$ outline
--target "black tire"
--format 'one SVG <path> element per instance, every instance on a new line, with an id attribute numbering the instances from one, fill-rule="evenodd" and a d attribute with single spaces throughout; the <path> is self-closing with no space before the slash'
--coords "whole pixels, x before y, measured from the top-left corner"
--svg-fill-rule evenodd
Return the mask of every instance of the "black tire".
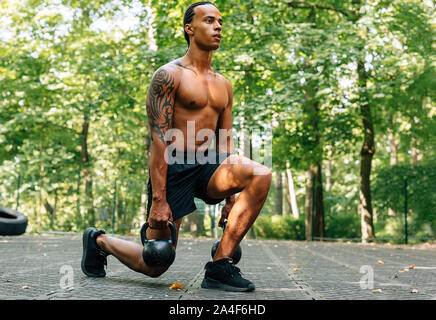
<path id="1" fill-rule="evenodd" d="M 19 212 L 9 208 L 5 207 L 0 207 L 0 235 L 19 235 L 24 234 L 28 223 L 27 217 L 23 214 Z"/>

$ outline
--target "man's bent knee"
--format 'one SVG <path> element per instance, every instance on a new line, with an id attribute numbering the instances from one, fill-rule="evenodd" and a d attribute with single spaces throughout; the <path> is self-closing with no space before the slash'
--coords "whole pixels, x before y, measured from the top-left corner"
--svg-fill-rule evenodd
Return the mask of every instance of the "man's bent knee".
<path id="1" fill-rule="evenodd" d="M 150 267 L 146 265 L 141 256 L 141 258 L 138 262 L 133 268 L 134 271 L 139 272 L 150 277 L 156 278 L 160 276 L 168 270 L 170 266 L 162 267 Z"/>
<path id="2" fill-rule="evenodd" d="M 264 165 L 258 164 L 260 165 L 256 165 L 253 169 L 253 175 L 254 177 L 258 176 L 262 176 L 267 179 L 271 179 L 272 175 L 271 170 L 267 167 Z"/>
<path id="3" fill-rule="evenodd" d="M 259 189 L 261 191 L 266 191 L 267 194 L 270 188 L 272 179 L 272 175 L 271 171 L 268 167 L 261 165 L 259 165 L 254 171 L 253 178 L 252 182 L 253 181 Z M 259 173 L 261 174 L 255 174 L 257 173 L 255 172 Z"/>
<path id="4" fill-rule="evenodd" d="M 144 265 L 140 270 L 136 270 L 139 272 L 143 273 L 143 274 L 153 278 L 155 278 L 159 277 L 166 272 L 169 268 L 170 267 L 149 267 L 144 264 Z"/>

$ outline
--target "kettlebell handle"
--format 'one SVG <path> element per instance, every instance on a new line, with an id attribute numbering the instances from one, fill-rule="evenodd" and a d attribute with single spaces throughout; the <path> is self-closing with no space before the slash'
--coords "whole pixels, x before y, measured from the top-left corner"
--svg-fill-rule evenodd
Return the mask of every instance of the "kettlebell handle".
<path id="1" fill-rule="evenodd" d="M 149 223 L 147 220 L 143 225 L 140 231 L 141 241 L 144 246 L 145 241 L 149 241 L 148 240 L 146 236 L 146 231 L 148 227 L 149 229 Z M 174 225 L 172 221 L 168 221 L 168 224 L 170 228 L 171 234 L 171 238 L 169 241 L 173 244 L 175 244 L 176 240 L 176 230 Z M 165 239 L 155 239 L 158 240 L 167 240 Z"/>

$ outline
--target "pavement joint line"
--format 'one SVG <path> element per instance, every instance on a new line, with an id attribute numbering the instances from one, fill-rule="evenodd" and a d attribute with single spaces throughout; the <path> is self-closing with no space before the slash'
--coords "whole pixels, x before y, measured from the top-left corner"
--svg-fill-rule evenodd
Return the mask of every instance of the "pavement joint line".
<path id="1" fill-rule="evenodd" d="M 43 300 L 50 299 L 58 297 L 63 298 L 63 295 L 69 292 L 73 293 L 73 291 L 76 291 L 80 289 L 89 285 L 97 283 L 98 286 L 98 282 L 100 278 L 101 281 L 105 277 L 101 278 L 86 277 L 86 278 L 81 281 L 80 281 L 78 286 L 74 285 L 74 286 L 63 289 L 58 289 L 36 298 L 37 299 Z M 116 276 L 122 273 L 126 273 L 126 270 L 122 269 L 119 270 L 110 272 L 107 273 L 106 277 L 111 277 Z"/>
<path id="2" fill-rule="evenodd" d="M 87 277 L 86 275 L 86 278 L 82 278 L 82 280 L 80 281 L 78 286 L 74 285 L 68 288 L 63 289 L 61 288 L 50 292 L 35 298 L 36 299 L 44 300 L 45 299 L 49 299 L 63 295 L 67 292 L 77 291 L 77 290 L 82 288 L 86 286 L 97 282 L 98 280 L 103 278 L 99 278 Z M 113 277 L 125 272 L 124 268 L 114 271 L 109 272 L 106 268 L 107 273 L 106 277 Z M 79 273 L 82 273 L 81 269 Z M 63 264 L 67 264 L 65 263 L 63 262 Z M 76 262 L 76 260 L 73 261 Z"/>
<path id="3" fill-rule="evenodd" d="M 389 263 L 389 264 L 402 266 L 404 268 L 408 266 L 404 266 L 404 264 L 387 259 L 385 257 L 381 258 L 373 255 L 369 255 L 361 252 L 357 253 L 350 250 L 348 250 L 344 248 L 339 248 L 336 250 L 340 251 L 355 255 L 368 257 L 369 258 L 373 258 L 375 262 L 376 261 L 381 260 L 385 263 Z"/>
<path id="4" fill-rule="evenodd" d="M 374 260 L 381 260 L 386 263 L 387 261 L 389 264 L 393 264 L 401 266 L 404 268 L 408 267 L 404 265 L 404 263 L 397 262 L 385 257 L 381 258 L 374 255 L 370 255 L 366 253 L 361 253 L 363 252 L 357 253 L 352 251 L 347 248 L 341 247 L 336 248 L 340 251 L 341 251 L 355 255 L 361 256 L 365 256 L 370 258 L 374 258 Z M 415 259 L 413 260 L 417 260 L 419 259 Z M 408 256 L 407 254 L 406 256 Z"/>
<path id="5" fill-rule="evenodd" d="M 59 297 L 59 295 L 63 295 L 67 292 L 71 292 L 79 288 L 85 287 L 91 283 L 90 279 L 86 279 L 88 280 L 83 280 L 78 283 L 80 284 L 76 286 L 76 285 L 62 289 L 62 288 L 56 289 L 58 290 L 53 290 L 48 293 L 46 293 L 35 298 L 33 299 L 38 300 L 47 300 Z"/>
<path id="6" fill-rule="evenodd" d="M 434 251 L 434 249 L 429 248 L 423 249 L 425 248 L 419 248 L 411 246 L 402 247 L 400 246 L 396 246 L 394 245 L 390 246 L 379 244 L 373 244 L 375 245 L 367 244 L 359 244 L 358 246 L 361 248 L 374 248 L 378 250 L 384 250 L 382 251 L 391 250 L 395 250 L 395 253 L 400 255 L 401 254 L 408 254 L 413 252 L 414 253 L 425 254 L 425 256 L 431 255 L 432 256 L 436 258 L 436 251 Z"/>
<path id="7" fill-rule="evenodd" d="M 193 290 L 198 289 L 200 289 L 201 283 L 201 282 L 203 278 L 204 269 L 202 268 L 193 278 L 186 286 L 184 292 L 179 296 L 179 300 L 181 300 L 185 297 L 190 295 L 196 291 Z"/>
<path id="8" fill-rule="evenodd" d="M 388 285 L 392 285 L 408 287 L 410 289 L 414 288 L 409 284 L 405 284 L 400 281 L 396 280 L 398 279 L 393 279 L 389 277 L 381 276 L 376 276 L 374 273 L 374 278 L 378 280 L 381 284 Z M 344 262 L 341 262 L 325 255 L 306 248 L 298 248 L 309 252 L 313 255 L 316 255 L 330 261 L 343 266 L 350 269 L 357 270 L 358 270 L 360 274 L 360 268 L 350 265 Z M 420 290 L 422 295 L 429 295 L 425 292 Z"/>
<path id="9" fill-rule="evenodd" d="M 13 275 L 17 274 L 28 273 L 30 272 L 39 270 L 43 268 L 47 268 L 48 266 L 46 265 L 41 264 L 41 266 L 39 267 L 34 268 L 30 269 L 24 269 L 19 271 L 9 272 L 1 274 L 2 277 L 9 275 Z M 70 264 L 76 262 L 76 260 L 70 260 L 66 261 L 60 262 L 50 264 L 49 266 L 53 266 L 60 265 L 65 265 Z"/>
<path id="10" fill-rule="evenodd" d="M 354 266 L 344 262 L 341 262 L 323 254 L 317 252 L 313 250 L 306 248 L 299 247 L 298 249 L 308 252 L 313 255 L 315 255 L 340 265 L 345 267 L 351 269 L 355 270 L 360 271 L 360 268 Z"/>
<path id="11" fill-rule="evenodd" d="M 0 263 L 3 262 L 8 262 L 8 263 L 14 260 L 21 260 L 24 258 L 21 256 L 17 256 L 19 257 L 14 257 L 2 259 L 0 259 Z M 40 255 L 34 255 L 37 257 Z"/>
<path id="12" fill-rule="evenodd" d="M 313 300 L 317 300 L 321 299 L 320 295 L 316 293 L 314 289 L 307 283 L 301 280 L 299 280 L 295 279 L 295 274 L 282 263 L 277 257 L 271 249 L 264 243 L 262 243 L 262 247 L 265 252 L 268 256 L 279 268 L 286 276 L 292 280 L 297 288 L 302 291 L 306 294 Z"/>

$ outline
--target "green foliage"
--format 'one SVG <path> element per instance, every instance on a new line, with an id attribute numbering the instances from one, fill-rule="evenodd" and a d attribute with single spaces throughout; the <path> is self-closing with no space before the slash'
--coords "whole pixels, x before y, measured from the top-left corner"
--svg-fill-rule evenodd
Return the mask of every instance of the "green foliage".
<path id="1" fill-rule="evenodd" d="M 375 225 L 378 231 L 377 234 L 377 238 L 381 241 L 388 241 L 392 243 L 399 243 L 403 244 L 405 241 L 405 228 L 404 217 L 401 213 L 397 216 L 391 216 L 383 218 L 378 220 Z M 434 232 L 432 229 L 431 224 L 428 223 L 424 224 L 413 217 L 408 216 L 408 243 L 412 244 L 414 243 L 418 243 L 429 240 L 434 238 Z"/>
<path id="2" fill-rule="evenodd" d="M 332 165 L 332 189 L 325 192 L 326 230 L 329 237 L 359 237 L 359 166 L 362 126 L 359 109 L 363 102 L 371 103 L 376 133 L 377 150 L 373 160 L 375 171 L 373 197 L 378 216 L 376 233 L 392 235 L 385 229 L 395 224 L 387 218 L 387 209 L 392 207 L 399 215 L 404 205 L 403 178 L 409 176 L 411 232 L 425 233 L 426 224 L 436 231 L 433 165 L 436 158 L 436 132 L 434 24 L 434 6 L 418 0 L 368 1 L 361 9 L 356 2 L 338 1 L 216 0 L 224 21 L 222 45 L 211 60 L 213 68 L 230 80 L 234 91 L 233 119 L 236 137 L 245 129 L 273 128 L 273 169 L 282 171 L 288 162 L 293 170 L 299 206 L 304 207 L 304 174 L 311 165 L 329 160 Z M 187 46 L 183 34 L 183 14 L 191 1 L 67 0 L 59 1 L 0 1 L 0 180 L 0 205 L 16 207 L 17 179 L 20 174 L 20 209 L 29 216 L 31 229 L 82 230 L 88 223 L 88 207 L 94 208 L 97 225 L 111 228 L 116 177 L 118 181 L 116 211 L 118 232 L 126 233 L 137 229 L 144 210 L 142 197 L 146 190 L 149 142 L 145 98 L 151 76 L 158 67 L 185 54 Z M 258 235 L 267 238 L 304 239 L 304 220 L 273 216 L 275 192 L 271 192 L 256 224 Z M 389 134 L 398 142 L 398 166 L 390 167 Z M 364 62 L 368 77 L 366 83 L 358 83 L 357 62 Z M 409 166 L 412 148 L 428 163 Z M 84 126 L 89 124 L 86 142 L 88 159 L 84 157 Z M 47 204 L 56 209 L 54 217 L 47 208 Z"/>
<path id="3" fill-rule="evenodd" d="M 408 216 L 414 220 L 416 225 L 415 229 L 419 229 L 423 224 L 429 224 L 434 233 L 436 230 L 436 196 L 434 192 L 436 189 L 436 167 L 434 163 L 423 163 L 414 165 L 398 165 L 379 169 L 374 183 L 374 200 L 378 208 L 380 208 L 380 218 L 387 218 L 389 208 L 402 217 L 407 207 Z M 411 231 L 413 235 L 413 227 Z M 406 189 L 407 191 L 407 199 L 406 196 Z"/>
<path id="4" fill-rule="evenodd" d="M 271 215 L 260 215 L 254 225 L 256 237 L 262 239 L 271 239 L 294 240 L 305 240 L 305 224 L 303 218 L 295 219 L 289 216 Z"/>
<path id="5" fill-rule="evenodd" d="M 361 233 L 360 217 L 358 214 L 346 213 L 341 213 L 337 214 L 328 214 L 325 216 L 326 222 L 326 238 L 335 238 L 356 239 L 360 239 Z"/>

